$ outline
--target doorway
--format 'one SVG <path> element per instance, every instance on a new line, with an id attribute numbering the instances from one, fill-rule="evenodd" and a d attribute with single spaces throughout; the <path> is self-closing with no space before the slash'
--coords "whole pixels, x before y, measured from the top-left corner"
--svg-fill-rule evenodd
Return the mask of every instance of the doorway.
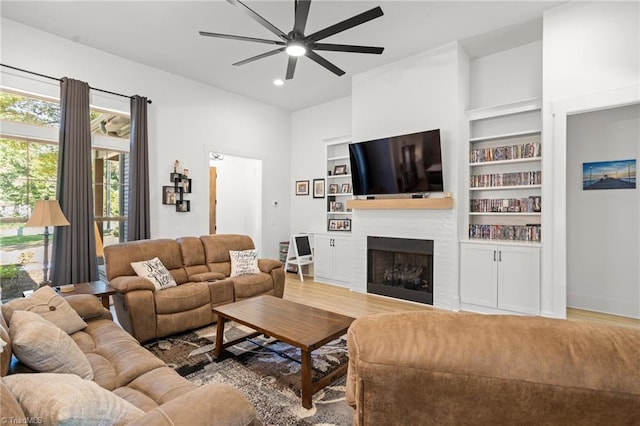
<path id="1" fill-rule="evenodd" d="M 220 234 L 238 234 L 247 235 L 251 237 L 259 254 L 262 249 L 262 160 L 220 153 L 211 153 L 209 157 L 210 177 L 210 232 Z"/>
<path id="2" fill-rule="evenodd" d="M 640 257 L 639 237 L 640 231 L 640 199 L 636 187 L 636 159 L 640 150 L 640 104 L 636 104 L 575 114 L 567 117 L 567 172 L 566 183 L 567 219 L 567 307 L 635 318 L 640 318 L 640 269 L 637 262 Z"/>

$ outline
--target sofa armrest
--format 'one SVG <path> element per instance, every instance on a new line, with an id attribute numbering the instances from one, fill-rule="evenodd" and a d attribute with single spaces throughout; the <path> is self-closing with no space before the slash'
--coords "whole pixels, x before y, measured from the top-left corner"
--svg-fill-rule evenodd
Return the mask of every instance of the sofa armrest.
<path id="1" fill-rule="evenodd" d="M 281 261 L 270 259 L 259 259 L 258 262 L 258 268 L 259 268 L 261 272 L 270 273 L 274 269 L 283 267 L 283 265 Z"/>
<path id="2" fill-rule="evenodd" d="M 146 290 L 155 291 L 154 285 L 148 280 L 144 278 L 136 276 L 120 276 L 112 279 L 108 284 L 115 289 L 120 293 L 125 293 L 136 290 Z"/>
<path id="3" fill-rule="evenodd" d="M 104 319 L 112 320 L 113 319 L 110 311 L 106 309 L 98 298 L 92 295 L 84 294 L 77 295 L 71 295 L 64 298 L 69 304 L 80 316 L 85 321 Z"/>
<path id="4" fill-rule="evenodd" d="M 281 261 L 270 259 L 259 259 L 258 266 L 261 272 L 267 273 L 271 275 L 273 282 L 273 295 L 277 297 L 283 297 L 284 291 L 284 287 L 285 275 L 283 265 Z"/>
<path id="5" fill-rule="evenodd" d="M 149 411 L 129 425 L 179 426 L 184 425 L 233 425 L 237 426 L 246 425 L 257 426 L 262 425 L 252 405 L 240 391 L 228 385 L 217 383 L 212 383 L 200 387 L 163 404 Z"/>

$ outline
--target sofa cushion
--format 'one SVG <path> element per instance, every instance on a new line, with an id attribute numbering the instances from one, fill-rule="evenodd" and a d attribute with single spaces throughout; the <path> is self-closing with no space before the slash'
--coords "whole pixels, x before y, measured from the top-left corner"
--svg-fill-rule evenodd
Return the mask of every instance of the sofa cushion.
<path id="1" fill-rule="evenodd" d="M 94 381 L 105 389 L 112 390 L 125 385 L 140 376 L 154 369 L 164 367 L 165 363 L 145 349 L 132 336 L 125 332 L 112 321 L 106 320 L 91 321 L 85 329 L 72 335 L 73 339 L 84 353 L 90 363 L 94 373 Z"/>
<path id="2" fill-rule="evenodd" d="M 167 269 L 157 256 L 152 259 L 138 262 L 131 262 L 131 266 L 137 275 L 148 280 L 153 283 L 156 290 L 160 290 L 171 287 L 175 287 L 177 284 Z"/>
<path id="3" fill-rule="evenodd" d="M 2 379 L 13 394 L 25 413 L 26 417 L 41 419 L 43 424 L 87 425 L 125 425 L 144 415 L 143 411 L 116 395 L 102 388 L 97 384 L 89 380 L 85 380 L 73 374 L 63 374 L 42 373 L 38 374 L 17 374 L 8 376 Z"/>
<path id="4" fill-rule="evenodd" d="M 255 249 L 254 243 L 250 237 L 245 235 L 229 234 L 218 234 L 214 235 L 204 235 L 200 237 L 205 251 L 205 260 L 210 271 L 215 272 L 220 272 L 228 276 L 230 275 L 230 258 L 229 251 L 237 251 Z"/>
<path id="5" fill-rule="evenodd" d="M 268 293 L 273 291 L 273 282 L 271 276 L 268 274 L 262 272 L 257 274 L 237 276 L 232 279 L 234 284 L 234 291 L 236 300 L 255 296 Z"/>
<path id="6" fill-rule="evenodd" d="M 124 399 L 146 412 L 154 408 L 167 402 L 190 392 L 198 387 L 182 377 L 173 369 L 169 367 L 161 367 L 148 372 L 140 376 L 125 386 L 115 389 L 114 393 Z"/>
<path id="7" fill-rule="evenodd" d="M 105 254 L 107 279 L 110 281 L 117 277 L 136 275 L 129 262 L 136 262 L 143 261 L 158 257 L 171 274 L 176 282 L 180 284 L 187 281 L 187 275 L 184 269 L 182 261 L 182 257 L 179 244 L 175 240 L 169 239 L 156 239 L 148 240 L 134 241 L 110 245 L 104 248 Z"/>
<path id="8" fill-rule="evenodd" d="M 4 424 L 28 424 L 26 420 L 24 412 L 13 394 L 0 378 L 0 421 Z M 8 422 L 10 418 L 11 422 Z"/>
<path id="9" fill-rule="evenodd" d="M 39 372 L 64 373 L 75 374 L 86 379 L 93 379 L 93 373 L 88 360 L 76 343 L 65 332 L 37 314 L 27 311 L 16 311 L 13 315 L 9 331 L 12 342 L 13 350 L 17 358 L 28 367 Z"/>
<path id="10" fill-rule="evenodd" d="M 249 250 L 237 251 L 233 250 L 229 252 L 231 264 L 231 272 L 230 276 L 234 277 L 242 275 L 256 274 L 260 272 L 258 265 L 258 257 L 257 252 L 254 248 Z"/>
<path id="11" fill-rule="evenodd" d="M 187 311 L 210 303 L 210 294 L 209 287 L 207 282 L 199 283 L 188 283 L 160 292 L 156 292 L 154 295 L 156 307 L 156 314 L 167 314 Z"/>
<path id="12" fill-rule="evenodd" d="M 37 290 L 31 295 L 25 298 L 15 299 L 2 306 L 2 311 L 7 322 L 10 326 L 12 320 L 12 316 L 15 311 L 21 310 L 33 312 L 41 316 L 62 329 L 69 335 L 84 328 L 87 324 L 68 303 L 64 298 L 59 295 L 49 286 L 43 286 Z"/>
<path id="13" fill-rule="evenodd" d="M 8 373 L 9 367 L 11 360 L 12 354 L 11 341 L 9 333 L 9 328 L 6 323 L 3 317 L 0 312 L 0 377 L 4 376 Z M 2 346 L 2 342 L 6 343 Z"/>

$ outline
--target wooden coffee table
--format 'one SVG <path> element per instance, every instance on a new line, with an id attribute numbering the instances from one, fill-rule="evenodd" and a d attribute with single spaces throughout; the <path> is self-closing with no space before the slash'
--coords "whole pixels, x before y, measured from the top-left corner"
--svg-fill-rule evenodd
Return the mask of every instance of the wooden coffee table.
<path id="1" fill-rule="evenodd" d="M 348 328 L 354 319 L 349 317 L 300 304 L 272 296 L 264 295 L 229 304 L 214 307 L 213 312 L 219 315 L 217 326 L 215 353 L 216 358 L 221 358 L 224 349 L 249 338 L 264 334 L 301 349 L 301 388 L 302 406 L 307 409 L 312 407 L 312 395 L 324 387 L 331 383 L 332 379 L 346 372 L 348 364 L 346 363 L 316 382 L 312 381 L 312 369 L 311 352 L 329 342 L 345 334 Z M 241 338 L 223 343 L 224 327 L 224 319 L 232 320 L 251 328 L 257 331 Z"/>

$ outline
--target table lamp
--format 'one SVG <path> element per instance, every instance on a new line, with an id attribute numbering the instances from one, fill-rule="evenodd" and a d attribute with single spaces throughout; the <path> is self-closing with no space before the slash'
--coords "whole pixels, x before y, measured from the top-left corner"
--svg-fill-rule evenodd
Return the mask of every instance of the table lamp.
<path id="1" fill-rule="evenodd" d="M 64 215 L 57 200 L 50 200 L 45 196 L 45 200 L 37 200 L 31 216 L 24 227 L 44 227 L 44 246 L 43 269 L 43 280 L 39 286 L 52 285 L 48 278 L 49 266 L 48 255 L 49 233 L 49 226 L 69 226 L 70 224 Z"/>

